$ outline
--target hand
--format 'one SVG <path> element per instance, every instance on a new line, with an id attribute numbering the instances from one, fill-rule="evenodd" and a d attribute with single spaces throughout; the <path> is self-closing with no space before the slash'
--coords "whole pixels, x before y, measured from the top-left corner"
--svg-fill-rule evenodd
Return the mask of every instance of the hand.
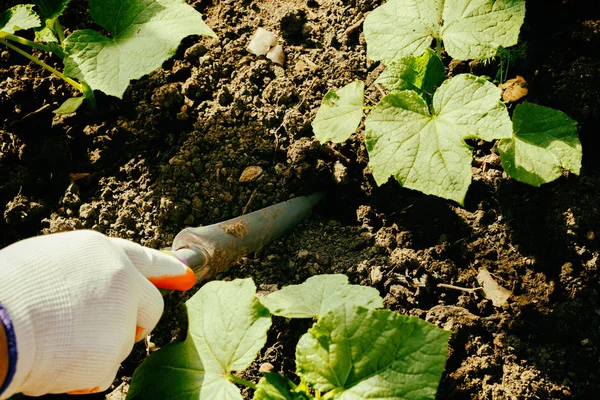
<path id="1" fill-rule="evenodd" d="M 37 237 L 18 242 L 0 251 L 0 329 L 2 329 L 2 306 L 10 318 L 4 318 L 10 357 L 7 379 L 8 387 L 0 396 L 1 400 L 19 392 L 34 396 L 50 393 L 92 393 L 106 390 L 111 384 L 122 362 L 130 352 L 135 342 L 145 337 L 156 325 L 162 313 L 164 305 L 160 292 L 151 282 L 160 288 L 180 290 L 190 289 L 195 284 L 195 276 L 192 270 L 174 257 L 123 239 L 109 238 L 94 231 L 76 231 Z M 11 353 L 11 332 L 16 342 L 16 354 Z"/>

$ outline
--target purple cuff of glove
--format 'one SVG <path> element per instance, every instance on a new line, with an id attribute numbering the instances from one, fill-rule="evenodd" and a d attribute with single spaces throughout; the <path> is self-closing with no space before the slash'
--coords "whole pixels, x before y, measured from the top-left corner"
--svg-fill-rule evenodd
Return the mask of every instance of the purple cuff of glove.
<path id="1" fill-rule="evenodd" d="M 4 328 L 6 335 L 8 346 L 8 357 L 9 361 L 7 374 L 3 383 L 0 382 L 0 395 L 4 392 L 13 379 L 16 370 L 17 360 L 17 349 L 15 333 L 11 318 L 8 312 L 0 302 L 0 329 Z"/>

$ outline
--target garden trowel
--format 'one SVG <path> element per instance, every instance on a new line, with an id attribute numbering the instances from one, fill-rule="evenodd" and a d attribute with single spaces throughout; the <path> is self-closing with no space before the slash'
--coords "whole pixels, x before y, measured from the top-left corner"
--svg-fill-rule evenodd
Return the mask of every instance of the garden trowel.
<path id="1" fill-rule="evenodd" d="M 323 197 L 323 193 L 316 193 L 311 195 L 298 197 L 242 216 L 212 225 L 202 227 L 186 228 L 177 234 L 174 240 L 171 251 L 175 257 L 187 264 L 196 274 L 198 283 L 207 280 L 224 271 L 230 265 L 243 256 L 257 250 L 285 233 L 296 225 L 311 213 L 312 209 Z"/>

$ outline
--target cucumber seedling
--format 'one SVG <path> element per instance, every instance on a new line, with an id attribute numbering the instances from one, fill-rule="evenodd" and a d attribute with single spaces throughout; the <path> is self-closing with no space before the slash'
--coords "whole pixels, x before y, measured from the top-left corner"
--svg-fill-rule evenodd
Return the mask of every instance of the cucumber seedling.
<path id="1" fill-rule="evenodd" d="M 383 61 L 387 66 L 376 81 L 389 91 L 375 107 L 364 107 L 364 82 L 354 81 L 336 92 L 330 91 L 326 95 L 312 125 L 318 141 L 344 142 L 355 132 L 365 110 L 371 110 L 365 122 L 365 139 L 370 168 L 377 185 L 383 185 L 393 176 L 402 186 L 455 201 L 462 206 L 471 181 L 472 147 L 465 142 L 469 139 L 499 140 L 499 152 L 504 170 L 515 179 L 536 186 L 559 178 L 563 168 L 579 175 L 582 153 L 576 123 L 560 111 L 524 102 L 516 107 L 511 121 L 507 108 L 501 100 L 501 90 L 483 77 L 463 73 L 445 81 L 445 69 L 440 56 L 443 47 L 450 57 L 460 60 L 489 58 L 498 54 L 499 49 L 516 45 L 525 13 L 525 0 L 390 0 L 369 14 L 363 23 L 369 58 Z M 435 39 L 436 51 L 430 48 Z"/>
<path id="2" fill-rule="evenodd" d="M 204 35 L 215 37 L 214 32 L 206 25 L 197 11 L 182 0 L 90 0 L 90 12 L 92 19 L 109 33 L 108 37 L 92 29 L 77 30 L 67 37 L 59 20 L 70 0 L 37 0 L 34 4 L 18 5 L 9 9 L 0 15 L 0 43 L 15 51 L 62 79 L 80 92 L 81 96 L 69 99 L 58 108 L 55 113 L 72 113 L 86 100 L 91 107 L 95 108 L 94 89 L 121 98 L 131 80 L 137 79 L 161 66 L 163 62 L 174 55 L 182 39 L 190 35 Z M 59 71 L 20 47 L 24 46 L 52 53 L 64 61 L 64 71 Z M 30 40 L 14 33 L 31 29 L 35 30 L 35 40 Z M 39 15 L 35 10 L 36 5 Z"/>
<path id="3" fill-rule="evenodd" d="M 230 282 L 216 281 L 207 283 L 186 303 L 189 325 L 187 338 L 183 342 L 173 343 L 150 355 L 135 371 L 127 396 L 128 400 L 178 399 L 241 400 L 242 396 L 237 384 L 254 390 L 253 400 L 283 399 L 296 400 L 323 399 L 434 399 L 446 360 L 449 332 L 418 318 L 382 309 L 383 301 L 375 288 L 349 284 L 345 275 L 319 275 L 310 278 L 303 284 L 289 286 L 258 300 L 255 286 L 251 279 L 238 279 Z M 285 376 L 272 372 L 264 373 L 258 384 L 242 378 L 238 374 L 249 367 L 266 343 L 268 330 L 271 325 L 271 314 L 289 318 L 311 318 L 317 321 L 299 340 L 295 353 L 297 384 Z"/>

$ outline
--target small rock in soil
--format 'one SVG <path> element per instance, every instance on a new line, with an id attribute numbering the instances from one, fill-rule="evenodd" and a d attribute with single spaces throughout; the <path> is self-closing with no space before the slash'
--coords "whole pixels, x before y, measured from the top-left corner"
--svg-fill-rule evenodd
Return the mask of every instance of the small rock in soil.
<path id="1" fill-rule="evenodd" d="M 256 180 L 262 175 L 263 171 L 263 169 L 259 166 L 249 166 L 244 169 L 239 179 L 240 184 L 241 183 L 245 183 L 252 182 Z"/>
<path id="2" fill-rule="evenodd" d="M 259 368 L 259 372 L 263 373 L 264 372 L 271 372 L 274 370 L 274 366 L 270 363 L 266 362 L 266 363 L 261 364 Z"/>
<path id="3" fill-rule="evenodd" d="M 376 266 L 371 270 L 370 274 L 370 278 L 373 285 L 376 285 L 382 281 L 383 277 L 383 273 L 381 269 L 381 266 Z"/>
<path id="4" fill-rule="evenodd" d="M 333 172 L 333 178 L 336 184 L 339 185 L 343 185 L 348 183 L 349 179 L 347 168 L 341 162 L 337 161 L 336 161 L 334 165 Z"/>
<path id="5" fill-rule="evenodd" d="M 285 63 L 285 56 L 282 45 L 276 45 L 267 52 L 266 57 L 276 64 L 283 66 Z"/>
<path id="6" fill-rule="evenodd" d="M 266 54 L 271 48 L 277 44 L 277 40 L 275 35 L 271 32 L 261 27 L 259 27 L 253 35 L 247 48 L 249 52 L 258 56 Z"/>

